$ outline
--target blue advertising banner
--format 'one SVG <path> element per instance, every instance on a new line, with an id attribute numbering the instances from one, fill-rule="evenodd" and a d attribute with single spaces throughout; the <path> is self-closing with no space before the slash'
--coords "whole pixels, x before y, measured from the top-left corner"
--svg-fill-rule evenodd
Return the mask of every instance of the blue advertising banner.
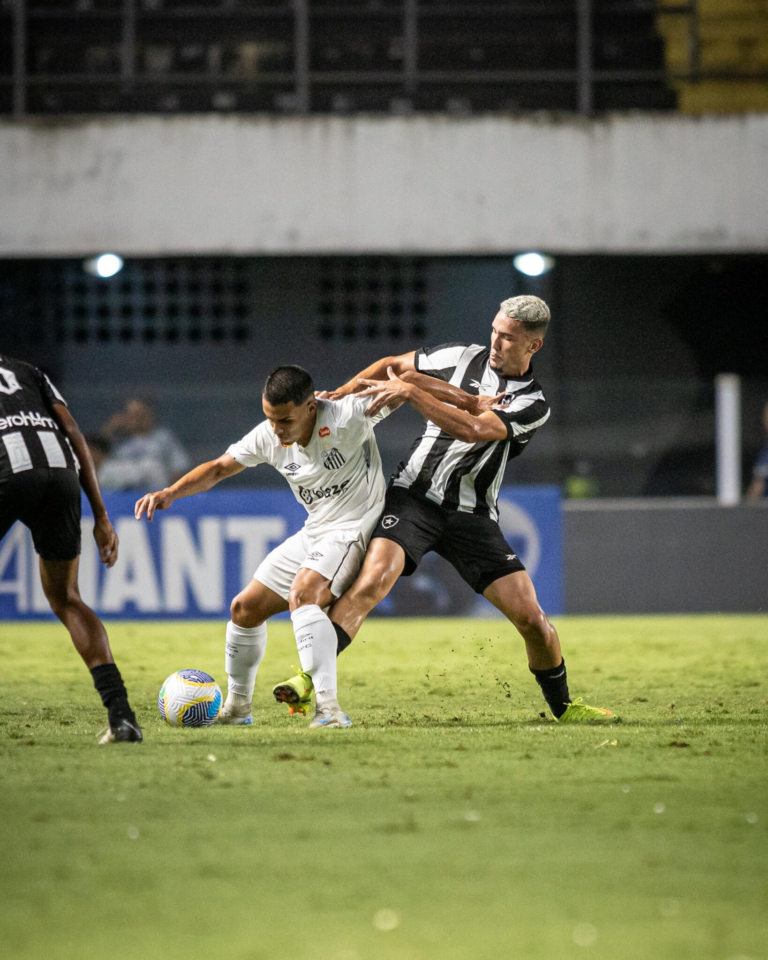
<path id="1" fill-rule="evenodd" d="M 100 564 L 92 535 L 92 520 L 86 503 L 83 512 L 83 550 L 80 563 L 80 588 L 83 599 L 103 617 L 127 619 L 229 618 L 229 601 L 249 581 L 265 554 L 302 526 L 307 513 L 288 490 L 215 491 L 178 501 L 169 511 L 156 514 L 152 524 L 134 519 L 135 494 L 109 494 L 104 499 L 120 540 L 118 563 L 108 570 Z M 562 564 L 560 498 L 558 487 L 504 487 L 500 497 L 500 523 L 508 541 L 532 575 L 543 609 L 552 614 L 562 613 Z M 430 553 L 412 577 L 402 579 L 376 612 L 384 616 L 493 616 L 496 612 L 488 602 L 474 594 L 444 560 Z M 0 543 L 0 619 L 36 619 L 52 617 L 42 589 L 31 539 L 28 529 L 17 523 Z"/>

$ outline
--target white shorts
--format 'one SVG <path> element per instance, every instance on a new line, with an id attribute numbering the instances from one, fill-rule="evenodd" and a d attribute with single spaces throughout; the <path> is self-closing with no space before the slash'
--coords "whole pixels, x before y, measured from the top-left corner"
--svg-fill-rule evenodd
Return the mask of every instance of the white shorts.
<path id="1" fill-rule="evenodd" d="M 351 586 L 361 567 L 365 553 L 365 541 L 362 534 L 355 538 L 340 539 L 332 534 L 322 537 L 311 537 L 303 529 L 289 538 L 267 555 L 254 574 L 254 578 L 287 601 L 294 580 L 300 568 L 313 569 L 330 582 L 330 590 L 335 597 L 339 597 Z"/>

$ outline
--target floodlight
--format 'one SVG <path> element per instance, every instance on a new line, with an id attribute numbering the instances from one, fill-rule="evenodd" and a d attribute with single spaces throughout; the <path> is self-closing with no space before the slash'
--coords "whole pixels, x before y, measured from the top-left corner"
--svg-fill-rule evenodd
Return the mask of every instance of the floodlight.
<path id="1" fill-rule="evenodd" d="M 553 268 L 555 261 L 552 256 L 547 255 L 536 252 L 527 252 L 515 256 L 513 260 L 513 264 L 516 269 L 527 276 L 536 277 L 540 276 L 549 271 Z"/>
<path id="2" fill-rule="evenodd" d="M 105 253 L 98 256 L 90 258 L 84 262 L 83 267 L 86 272 L 92 275 L 102 278 L 109 278 L 117 274 L 123 267 L 124 263 L 121 257 L 113 253 Z"/>

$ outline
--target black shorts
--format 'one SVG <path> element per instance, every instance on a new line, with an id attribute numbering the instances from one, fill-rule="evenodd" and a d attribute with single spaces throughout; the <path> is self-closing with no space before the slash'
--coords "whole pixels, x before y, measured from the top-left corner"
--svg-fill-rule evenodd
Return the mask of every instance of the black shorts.
<path id="1" fill-rule="evenodd" d="M 410 576 L 427 552 L 433 551 L 449 562 L 474 591 L 480 594 L 494 581 L 509 574 L 522 571 L 525 567 L 505 540 L 498 523 L 489 518 L 465 512 L 449 511 L 400 487 L 390 486 L 387 491 L 383 513 L 371 538 L 383 538 L 398 543 L 407 555 L 403 576 Z"/>
<path id="2" fill-rule="evenodd" d="M 79 479 L 75 470 L 59 468 L 38 468 L 15 474 L 0 482 L 0 540 L 17 520 L 23 522 L 31 531 L 35 549 L 42 559 L 63 561 L 75 559 L 81 552 L 81 500 Z"/>

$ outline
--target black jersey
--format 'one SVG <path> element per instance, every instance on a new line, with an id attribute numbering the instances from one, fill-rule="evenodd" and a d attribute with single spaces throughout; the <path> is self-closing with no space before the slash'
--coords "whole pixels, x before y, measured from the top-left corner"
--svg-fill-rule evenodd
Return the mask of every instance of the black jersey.
<path id="1" fill-rule="evenodd" d="M 467 512 L 498 520 L 497 500 L 507 461 L 521 454 L 536 431 L 549 418 L 550 410 L 540 386 L 533 377 L 532 368 L 524 375 L 505 377 L 490 368 L 490 348 L 474 344 L 448 343 L 429 349 L 419 349 L 415 355 L 415 367 L 417 371 L 455 385 L 468 393 L 494 396 L 506 392 L 494 411 L 507 428 L 507 439 L 499 441 L 469 443 L 457 440 L 428 420 L 423 433 L 414 443 L 405 462 L 400 464 L 392 480 L 394 486 L 406 488 L 413 494 L 419 495 L 448 510 Z"/>
<path id="2" fill-rule="evenodd" d="M 0 483 L 13 475 L 40 468 L 57 468 L 78 471 L 79 465 L 67 438 L 61 431 L 52 414 L 54 404 L 66 405 L 64 398 L 43 372 L 29 364 L 0 354 Z"/>

